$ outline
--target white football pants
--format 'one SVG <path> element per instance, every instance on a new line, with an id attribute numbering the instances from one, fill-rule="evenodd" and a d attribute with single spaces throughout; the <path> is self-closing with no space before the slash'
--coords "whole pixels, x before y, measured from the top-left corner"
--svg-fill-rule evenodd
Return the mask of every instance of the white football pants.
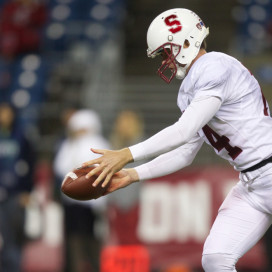
<path id="1" fill-rule="evenodd" d="M 272 162 L 257 170 L 244 174 L 240 172 L 240 180 L 236 186 L 232 189 L 224 201 L 219 210 L 218 215 L 205 242 L 203 251 L 202 264 L 205 272 L 225 272 L 229 271 L 236 272 L 235 265 L 240 258 L 260 240 L 272 222 Z"/>

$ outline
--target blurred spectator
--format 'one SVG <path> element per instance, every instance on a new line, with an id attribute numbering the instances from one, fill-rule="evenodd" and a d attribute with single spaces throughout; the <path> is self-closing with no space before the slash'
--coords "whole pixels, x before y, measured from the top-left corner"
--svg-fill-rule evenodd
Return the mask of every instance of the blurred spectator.
<path id="1" fill-rule="evenodd" d="M 141 115 L 137 111 L 130 109 L 125 109 L 120 111 L 117 116 L 113 126 L 112 131 L 110 138 L 113 149 L 119 149 L 136 143 L 144 138 L 144 122 Z M 140 191 L 140 187 L 139 183 L 126 187 L 124 190 L 126 191 L 117 191 L 109 195 L 108 197 L 111 202 L 118 206 L 118 208 L 124 210 L 122 211 L 127 211 L 137 203 Z M 132 167 L 137 165 L 137 163 L 131 163 L 126 166 L 128 167 Z"/>
<path id="2" fill-rule="evenodd" d="M 119 149 L 136 143 L 142 139 L 143 137 L 144 130 L 144 126 L 143 121 L 140 115 L 136 112 L 132 110 L 122 110 L 118 115 L 115 121 L 113 129 L 111 136 L 111 143 L 114 149 Z"/>
<path id="3" fill-rule="evenodd" d="M 101 246 L 103 241 L 96 229 L 97 224 L 105 222 L 104 214 L 106 206 L 106 197 L 100 199 L 88 201 L 76 201 L 62 195 L 65 219 L 64 224 L 65 232 L 64 236 L 65 246 L 65 272 L 82 272 L 99 271 L 99 257 Z M 91 147 L 109 148 L 109 143 L 102 135 L 102 129 L 99 116 L 93 111 L 84 109 L 77 111 L 71 115 L 67 122 L 67 138 L 63 140 L 56 154 L 54 162 L 54 169 L 56 177 L 59 182 L 59 187 L 61 182 L 66 174 L 73 169 L 80 166 L 84 162 L 98 156 L 90 151 Z"/>
<path id="4" fill-rule="evenodd" d="M 47 14 L 47 8 L 43 0 L 14 0 L 10 1 L 6 1 L 2 9 L 0 19 L 0 51 L 3 57 L 12 58 L 20 54 L 30 52 L 35 52 L 40 49 L 40 45 L 42 32 L 42 28 L 46 22 Z"/>
<path id="5" fill-rule="evenodd" d="M 16 272 L 20 271 L 21 257 L 22 247 L 25 241 L 24 229 L 25 217 L 25 209 L 28 203 L 30 192 L 33 187 L 33 172 L 35 161 L 35 153 L 33 147 L 15 121 L 15 110 L 8 104 L 1 103 L 0 108 L 0 234 L 1 238 L 0 249 L 0 271 L 7 272 Z"/>

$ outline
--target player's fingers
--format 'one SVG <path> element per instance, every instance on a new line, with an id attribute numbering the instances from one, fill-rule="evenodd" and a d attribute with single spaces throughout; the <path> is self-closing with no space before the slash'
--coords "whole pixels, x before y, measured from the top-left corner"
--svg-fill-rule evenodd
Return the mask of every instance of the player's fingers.
<path id="1" fill-rule="evenodd" d="M 94 153 L 103 155 L 108 151 L 105 149 L 97 149 L 91 148 L 91 151 Z"/>
<path id="2" fill-rule="evenodd" d="M 102 157 L 98 157 L 100 158 L 93 159 L 89 161 L 83 163 L 82 166 L 83 167 L 84 167 L 96 164 L 100 164 L 102 162 L 102 158 L 101 160 Z M 102 149 L 95 149 L 91 148 L 91 151 L 94 153 L 104 155 L 107 151 L 108 150 Z"/>
<path id="3" fill-rule="evenodd" d="M 106 178 L 102 184 L 102 187 L 106 187 L 110 180 L 111 180 L 112 176 L 112 174 L 108 174 L 106 177 Z"/>
<path id="4" fill-rule="evenodd" d="M 95 159 L 92 160 L 88 161 L 87 161 L 81 164 L 81 167 L 85 167 L 97 164 L 100 164 L 101 163 L 101 159 L 99 158 Z"/>
<path id="5" fill-rule="evenodd" d="M 104 168 L 102 172 L 101 172 L 97 178 L 93 183 L 92 185 L 95 187 L 103 180 L 105 179 L 108 174 L 108 171 L 110 171 L 106 168 Z"/>
<path id="6" fill-rule="evenodd" d="M 111 180 L 112 181 L 108 187 L 106 189 L 103 195 L 106 195 L 122 188 L 125 187 L 130 184 L 129 180 L 129 176 L 125 175 L 126 176 L 122 176 L 125 174 L 118 172 L 116 173 L 115 173 Z"/>
<path id="7" fill-rule="evenodd" d="M 98 176 L 101 171 L 101 167 L 100 166 L 96 166 L 96 167 L 92 169 L 89 173 L 87 173 L 85 177 L 88 179 L 92 176 L 98 174 Z"/>

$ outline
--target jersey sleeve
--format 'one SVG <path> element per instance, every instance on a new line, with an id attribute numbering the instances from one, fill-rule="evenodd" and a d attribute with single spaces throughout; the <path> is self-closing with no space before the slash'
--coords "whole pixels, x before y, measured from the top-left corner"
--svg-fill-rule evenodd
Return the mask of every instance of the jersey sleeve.
<path id="1" fill-rule="evenodd" d="M 227 89 L 226 86 L 228 79 L 230 75 L 230 68 L 228 63 L 222 59 L 217 59 L 210 62 L 203 64 L 197 71 L 195 76 L 196 80 L 194 91 L 194 99 L 199 100 L 203 99 L 204 97 L 208 97 L 212 96 L 220 98 L 221 102 L 225 100 L 227 95 L 226 93 Z"/>
<path id="2" fill-rule="evenodd" d="M 133 157 L 134 161 L 138 161 L 144 159 L 148 159 L 162 154 L 174 149 L 190 141 L 194 136 L 215 114 L 221 106 L 221 100 L 216 97 L 207 97 L 199 101 L 193 101 L 188 107 L 177 122 L 171 126 L 166 128 L 144 141 L 135 145 L 129 147 L 130 150 Z"/>
<path id="3" fill-rule="evenodd" d="M 202 145 L 204 140 L 200 138 L 197 133 L 189 142 L 171 151 L 161 155 L 151 161 L 136 167 L 135 168 L 139 177 L 139 180 L 145 180 L 163 176 L 173 173 L 191 164 Z"/>

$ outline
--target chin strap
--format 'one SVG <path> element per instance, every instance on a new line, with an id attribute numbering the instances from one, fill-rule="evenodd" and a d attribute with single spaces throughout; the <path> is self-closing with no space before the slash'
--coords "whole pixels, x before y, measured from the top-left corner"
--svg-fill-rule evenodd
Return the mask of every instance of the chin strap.
<path id="1" fill-rule="evenodd" d="M 183 67 L 178 64 L 176 64 L 177 66 L 177 71 L 175 77 L 180 80 L 184 79 L 184 78 L 186 75 L 186 71 L 187 69 L 190 65 L 190 63 L 187 64 Z"/>

